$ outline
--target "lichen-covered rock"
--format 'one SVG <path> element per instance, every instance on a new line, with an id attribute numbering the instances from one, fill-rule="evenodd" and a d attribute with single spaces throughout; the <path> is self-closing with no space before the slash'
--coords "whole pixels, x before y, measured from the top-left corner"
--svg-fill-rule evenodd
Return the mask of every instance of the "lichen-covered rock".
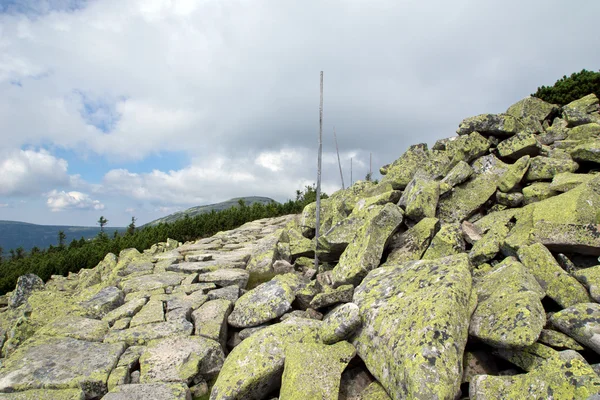
<path id="1" fill-rule="evenodd" d="M 106 384 L 110 372 L 117 363 L 119 357 L 126 348 L 122 343 L 108 344 L 84 341 L 70 338 L 38 336 L 23 345 L 4 361 L 0 373 L 0 392 L 22 391 L 28 389 L 54 389 L 81 388 L 85 393 L 87 399 L 101 396 L 107 392 Z"/>
<path id="2" fill-rule="evenodd" d="M 569 150 L 569 153 L 573 159 L 578 162 L 587 162 L 600 163 L 600 140 L 597 139 L 593 140 L 589 140 L 583 141 L 578 144 L 573 148 Z"/>
<path id="3" fill-rule="evenodd" d="M 600 123 L 599 106 L 599 101 L 595 94 L 592 93 L 580 99 L 574 101 L 568 104 L 563 107 L 563 114 L 570 127 L 572 127 L 589 123 Z"/>
<path id="4" fill-rule="evenodd" d="M 501 136 L 512 136 L 522 131 L 526 128 L 519 119 L 511 115 L 503 114 L 482 114 L 477 116 L 466 118 L 461 122 L 457 131 L 455 132 L 459 135 L 465 135 L 476 131 L 484 135 Z"/>
<path id="5" fill-rule="evenodd" d="M 439 221 L 435 218 L 425 218 L 407 231 L 393 236 L 390 245 L 390 252 L 385 264 L 390 264 L 394 263 L 398 264 L 409 261 L 419 260 L 429 246 L 439 227 Z"/>
<path id="6" fill-rule="evenodd" d="M 538 339 L 539 342 L 555 348 L 567 349 L 576 350 L 584 350 L 584 347 L 582 346 L 576 341 L 563 333 L 553 330 L 547 329 L 543 329 Z"/>
<path id="7" fill-rule="evenodd" d="M 109 312 L 104 316 L 102 320 L 107 322 L 111 327 L 117 320 L 128 317 L 132 317 L 146 304 L 147 300 L 144 296 L 142 298 L 130 300 L 121 306 Z"/>
<path id="8" fill-rule="evenodd" d="M 446 143 L 445 149 L 451 160 L 451 164 L 454 165 L 460 161 L 463 161 L 469 163 L 477 158 L 486 154 L 491 145 L 490 141 L 477 132 L 473 132 L 467 135 L 462 135 L 454 138 Z"/>
<path id="9" fill-rule="evenodd" d="M 546 120 L 559 111 L 559 107 L 557 105 L 551 104 L 532 96 L 528 96 L 509 107 L 506 113 L 516 118 L 532 118 L 539 122 Z"/>
<path id="10" fill-rule="evenodd" d="M 525 155 L 517 160 L 514 164 L 508 166 L 508 168 L 504 174 L 500 178 L 498 185 L 498 189 L 503 192 L 508 192 L 512 190 L 521 182 L 529 167 L 530 163 L 530 155 Z"/>
<path id="11" fill-rule="evenodd" d="M 363 325 L 353 340 L 358 354 L 392 398 L 453 398 L 458 394 L 462 375 L 462 356 L 467 341 L 468 323 L 472 310 L 470 302 L 471 292 L 471 266 L 465 254 L 430 261 L 423 260 L 379 268 L 369 273 L 355 292 L 354 301 L 359 307 L 363 318 Z"/>
<path id="12" fill-rule="evenodd" d="M 516 292 L 508 288 L 502 288 L 485 300 L 479 302 L 476 309 L 471 318 L 469 329 L 469 334 L 474 337 L 493 347 L 521 347 L 533 344 L 538 338 L 546 322 L 545 312 L 537 293 L 529 291 Z"/>
<path id="13" fill-rule="evenodd" d="M 79 304 L 92 315 L 96 317 L 102 317 L 119 306 L 123 305 L 125 296 L 123 292 L 118 288 L 113 286 L 104 288 Z"/>
<path id="14" fill-rule="evenodd" d="M 158 300 L 150 300 L 138 313 L 134 315 L 130 323 L 131 328 L 141 325 L 161 322 L 165 321 L 165 317 L 164 308 L 163 302 Z"/>
<path id="15" fill-rule="evenodd" d="M 599 225 L 595 224 L 563 224 L 543 221 L 545 220 L 541 220 L 534 223 L 533 236 L 537 242 L 540 242 L 553 251 L 566 252 L 572 252 L 591 255 L 600 256 L 600 236 Z"/>
<path id="16" fill-rule="evenodd" d="M 291 273 L 277 276 L 268 282 L 262 284 L 242 295 L 236 303 L 233 310 L 228 318 L 229 324 L 235 327 L 242 328 L 246 328 L 259 325 L 279 317 L 288 311 L 295 298 L 295 293 L 300 283 L 300 278 L 295 274 Z"/>
<path id="17" fill-rule="evenodd" d="M 338 263 L 332 272 L 332 279 L 335 287 L 347 284 L 357 285 L 369 271 L 379 266 L 383 252 L 387 245 L 389 239 L 394 232 L 403 220 L 403 214 L 400 208 L 393 204 L 387 203 L 382 209 L 357 231 L 356 238 L 346 249 L 340 258 Z"/>
<path id="18" fill-rule="evenodd" d="M 108 323 L 103 321 L 77 316 L 65 316 L 63 317 L 59 317 L 52 321 L 36 332 L 38 335 L 42 335 L 60 337 L 68 337 L 80 340 L 99 342 L 102 342 L 109 329 Z"/>
<path id="19" fill-rule="evenodd" d="M 538 342 L 537 342 L 530 346 L 518 348 L 503 348 L 494 350 L 493 354 L 508 361 L 522 369 L 529 372 L 537 369 L 548 359 L 556 355 L 557 351 Z"/>
<path id="20" fill-rule="evenodd" d="M 494 226 L 483 235 L 473 246 L 469 253 L 469 257 L 472 263 L 476 265 L 492 260 L 500 250 L 500 247 L 506 238 L 509 232 L 509 228 L 503 224 L 499 224 Z"/>
<path id="21" fill-rule="evenodd" d="M 596 302 L 600 303 L 600 265 L 592 267 L 578 270 L 573 273 L 573 275 L 576 279 L 587 287 L 591 296 Z"/>
<path id="22" fill-rule="evenodd" d="M 214 340 L 220 343 L 223 349 L 225 349 L 227 338 L 227 320 L 234 305 L 229 300 L 221 299 L 217 299 L 205 303 L 199 308 L 192 313 L 192 317 L 195 327 L 195 335 L 202 336 Z"/>
<path id="23" fill-rule="evenodd" d="M 179 285 L 189 275 L 170 271 L 147 275 L 137 276 L 121 281 L 121 287 L 124 293 L 127 294 L 133 292 L 138 292 L 142 291 L 146 292 L 158 289 L 163 289 L 172 286 Z"/>
<path id="24" fill-rule="evenodd" d="M 565 172 L 555 175 L 550 185 L 550 189 L 559 192 L 566 192 L 582 184 L 587 183 L 594 178 L 594 174 L 586 174 Z"/>
<path id="25" fill-rule="evenodd" d="M 497 147 L 498 153 L 501 157 L 516 159 L 526 155 L 533 156 L 538 155 L 540 147 L 535 135 L 528 133 L 519 133 L 499 143 Z"/>
<path id="26" fill-rule="evenodd" d="M 332 288 L 325 286 L 321 292 L 314 297 L 309 306 L 314 309 L 318 309 L 331 306 L 340 303 L 347 303 L 352 301 L 354 289 L 353 285 L 343 285 L 336 288 Z"/>
<path id="27" fill-rule="evenodd" d="M 357 352 L 349 342 L 342 341 L 332 345 L 310 343 L 287 346 L 285 353 L 285 362 L 280 393 L 280 398 L 292 400 L 296 399 L 300 400 L 309 399 L 338 400 L 341 376 L 342 372 Z"/>
<path id="28" fill-rule="evenodd" d="M 185 337 L 166 338 L 149 342 L 140 358 L 140 383 L 169 382 L 181 382 L 189 385 L 199 375 L 205 379 L 209 379 L 217 374 L 222 366 L 225 357 L 222 349 L 218 342 L 203 337 L 191 336 Z"/>
<path id="29" fill-rule="evenodd" d="M 570 159 L 560 158 L 553 158 L 541 156 L 537 156 L 532 158 L 531 158 L 529 167 L 524 178 L 527 181 L 549 180 L 559 173 L 568 172 L 574 172 L 579 168 L 579 164 Z"/>
<path id="30" fill-rule="evenodd" d="M 480 400 L 530 398 L 535 399 L 541 398 L 568 399 L 584 399 L 600 390 L 600 379 L 583 357 L 574 351 L 568 350 L 559 353 L 543 362 L 540 367 L 526 374 L 521 374 L 513 376 L 503 376 L 481 375 L 474 378 L 470 383 L 469 392 L 471 399 Z"/>
<path id="31" fill-rule="evenodd" d="M 20 276 L 17 280 L 17 283 L 15 289 L 9 297 L 8 302 L 9 307 L 16 308 L 25 303 L 33 291 L 43 289 L 45 283 L 37 275 L 33 274 L 28 274 Z"/>
<path id="32" fill-rule="evenodd" d="M 230 352 L 212 389 L 210 399 L 215 400 L 222 400 L 240 398 L 251 400 L 262 398 L 279 386 L 284 366 L 286 347 L 300 342 L 305 343 L 319 343 L 319 328 L 322 322 L 317 320 L 291 318 L 281 323 L 270 326 L 255 333 L 243 341 Z"/>
<path id="33" fill-rule="evenodd" d="M 201 283 L 213 283 L 220 287 L 224 287 L 232 285 L 236 285 L 243 289 L 247 286 L 249 278 L 249 274 L 247 271 L 238 269 L 219 269 L 219 270 L 198 274 L 198 281 Z"/>
<path id="34" fill-rule="evenodd" d="M 471 177 L 473 170 L 469 164 L 464 161 L 459 161 L 448 173 L 442 180 L 441 182 L 449 185 L 453 187 L 461 184 Z"/>
<path id="35" fill-rule="evenodd" d="M 331 344 L 339 341 L 348 339 L 362 324 L 362 319 L 357 305 L 353 303 L 346 303 L 338 306 L 332 310 L 324 317 L 323 322 L 320 328 L 320 332 L 321 340 L 326 344 Z"/>
<path id="36" fill-rule="evenodd" d="M 428 150 L 426 143 L 412 146 L 397 160 L 388 168 L 382 180 L 383 184 L 390 183 L 395 190 L 403 190 L 413 178 L 415 173 L 420 170 L 424 173 L 435 178 L 445 176 L 451 166 L 451 161 L 445 151 Z"/>
<path id="37" fill-rule="evenodd" d="M 145 400 L 149 399 L 158 400 L 191 400 L 191 396 L 188 386 L 182 383 L 151 383 L 147 384 L 130 384 L 117 386 L 102 398 L 104 400 Z"/>
<path id="38" fill-rule="evenodd" d="M 591 123 L 587 124 L 581 125 L 575 127 L 568 132 L 567 140 L 574 140 L 581 141 L 593 139 L 596 139 L 600 137 L 600 124 L 596 123 Z"/>
<path id="39" fill-rule="evenodd" d="M 552 315 L 550 322 L 554 327 L 566 334 L 572 338 L 600 354 L 600 336 L 598 333 L 600 329 L 600 304 L 596 303 L 579 303 L 564 309 Z"/>
<path id="40" fill-rule="evenodd" d="M 435 217 L 437 205 L 440 193 L 440 186 L 439 182 L 428 177 L 415 174 L 415 176 L 407 186 L 400 200 L 399 205 L 405 207 L 405 216 L 416 222 L 424 218 L 431 218 Z"/>
<path id="41" fill-rule="evenodd" d="M 522 246 L 518 251 L 518 255 L 521 262 L 536 279 L 547 295 L 563 307 L 567 307 L 579 303 L 585 303 L 590 301 L 589 295 L 584 287 L 574 278 L 563 270 L 548 249 L 540 243 L 527 246 Z"/>
<path id="42" fill-rule="evenodd" d="M 252 254 L 246 267 L 247 271 L 255 276 L 266 278 L 273 276 L 273 264 L 279 257 L 277 245 L 280 241 L 285 240 L 290 241 L 283 229 L 281 229 L 272 234 L 260 239 L 254 244 Z"/>
<path id="43" fill-rule="evenodd" d="M 360 398 L 362 400 L 391 400 L 391 397 L 387 393 L 383 387 L 377 382 L 373 382 L 361 393 Z"/>
<path id="44" fill-rule="evenodd" d="M 561 193 L 553 189 L 551 183 L 547 182 L 535 182 L 522 189 L 523 199 L 523 204 L 526 205 L 544 200 L 555 196 Z"/>
<path id="45" fill-rule="evenodd" d="M 524 199 L 524 195 L 519 192 L 509 193 L 505 193 L 498 191 L 496 194 L 496 200 L 498 204 L 504 205 L 508 207 L 517 207 L 522 204 Z"/>
<path id="46" fill-rule="evenodd" d="M 505 289 L 509 289 L 513 292 L 520 292 L 529 291 L 537 294 L 539 301 L 545 297 L 545 292 L 532 274 L 519 262 L 513 257 L 507 257 L 484 276 L 474 285 L 473 289 L 476 293 L 479 301 L 484 301 L 493 296 L 496 291 Z"/>
<path id="47" fill-rule="evenodd" d="M 123 342 L 129 345 L 144 345 L 153 340 L 177 335 L 188 336 L 192 334 L 194 328 L 192 323 L 185 321 L 169 321 L 142 325 L 132 328 L 121 330 L 112 330 L 105 336 L 104 343 L 118 343 Z"/>
<path id="48" fill-rule="evenodd" d="M 459 224 L 443 224 L 433 238 L 429 246 L 421 258 L 425 260 L 430 260 L 458 254 L 465 251 L 465 242 L 462 235 L 462 231 Z"/>
<path id="49" fill-rule="evenodd" d="M 453 191 L 447 196 L 440 199 L 438 210 L 438 218 L 443 222 L 460 222 L 466 219 L 470 216 L 488 200 L 495 193 L 499 176 L 503 175 L 507 169 L 506 165 L 492 155 L 488 155 L 477 159 L 473 164 L 475 174 L 473 178 L 460 186 L 455 187 Z"/>
<path id="50" fill-rule="evenodd" d="M 49 389 L 36 389 L 32 390 L 28 390 L 20 392 L 0 394 L 0 400 L 38 400 L 42 399 L 63 400 L 85 400 L 85 393 L 80 389 L 59 389 L 55 390 Z"/>

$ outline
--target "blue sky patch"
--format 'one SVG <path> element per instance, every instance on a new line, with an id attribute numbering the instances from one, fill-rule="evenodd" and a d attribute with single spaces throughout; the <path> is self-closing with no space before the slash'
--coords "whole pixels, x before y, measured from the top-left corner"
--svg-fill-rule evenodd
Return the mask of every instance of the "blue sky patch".
<path id="1" fill-rule="evenodd" d="M 85 8 L 90 1 L 91 0 L 0 0 L 0 14 L 4 13 L 9 14 L 24 14 L 30 16 L 37 16 L 46 14 L 55 11 L 73 12 Z"/>
<path id="2" fill-rule="evenodd" d="M 116 126 L 121 116 L 116 109 L 117 102 L 126 99 L 123 97 L 115 98 L 111 99 L 99 97 L 95 97 L 83 91 L 75 90 L 74 92 L 79 96 L 83 107 L 80 110 L 80 114 L 87 124 L 94 126 L 105 133 L 111 132 Z"/>

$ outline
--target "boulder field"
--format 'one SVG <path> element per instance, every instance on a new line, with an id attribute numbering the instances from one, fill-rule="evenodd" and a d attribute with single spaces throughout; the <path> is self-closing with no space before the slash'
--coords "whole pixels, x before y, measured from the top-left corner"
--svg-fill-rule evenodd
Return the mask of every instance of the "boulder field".
<path id="1" fill-rule="evenodd" d="M 54 276 L 46 284 L 33 274 L 20 277 L 14 291 L 0 298 L 0 399 L 156 399 L 282 399 L 380 400 L 389 399 L 600 399 L 600 156 L 600 101 L 592 94 L 560 108 L 529 96 L 510 107 L 505 113 L 480 115 L 461 121 L 456 136 L 438 141 L 430 149 L 425 143 L 412 146 L 392 164 L 381 167 L 381 182 L 360 181 L 322 201 L 318 241 L 316 237 L 316 203 L 308 205 L 301 214 L 254 221 L 233 230 L 185 244 L 170 240 L 139 253 L 135 248 L 108 255 L 97 266 L 66 277 Z"/>

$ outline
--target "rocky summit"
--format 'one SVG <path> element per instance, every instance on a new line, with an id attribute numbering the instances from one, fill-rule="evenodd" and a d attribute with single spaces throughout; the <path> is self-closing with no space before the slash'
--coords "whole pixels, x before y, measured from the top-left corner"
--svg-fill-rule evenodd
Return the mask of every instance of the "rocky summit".
<path id="1" fill-rule="evenodd" d="M 0 298 L 0 399 L 203 399 L 222 400 L 245 399 L 428 399 L 600 399 L 600 376 L 600 135 L 599 100 L 593 94 L 561 107 L 530 97 L 517 102 L 501 115 L 478 115 L 461 121 L 456 135 L 432 145 L 415 144 L 394 162 L 381 168 L 382 182 L 359 181 L 321 201 L 320 237 L 316 238 L 316 203 L 308 205 L 301 214 L 255 221 L 233 230 L 185 244 L 170 240 L 139 253 L 135 248 L 108 255 L 97 266 L 66 277 L 54 276 L 46 284 L 33 274 L 20 277 L 14 291 Z"/>

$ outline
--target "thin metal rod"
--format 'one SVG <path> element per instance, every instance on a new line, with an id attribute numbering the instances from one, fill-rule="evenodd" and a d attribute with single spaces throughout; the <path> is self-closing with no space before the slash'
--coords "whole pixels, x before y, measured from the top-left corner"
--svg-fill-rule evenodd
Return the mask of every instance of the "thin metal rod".
<path id="1" fill-rule="evenodd" d="M 319 138 L 318 161 L 317 190 L 316 188 L 316 219 L 315 242 L 315 270 L 319 271 L 318 270 L 319 265 L 318 254 L 318 243 L 319 237 L 320 219 L 320 215 L 321 179 L 322 157 L 322 136 L 323 114 L 323 70 L 320 73 L 320 96 L 319 119 Z"/>
<path id="2" fill-rule="evenodd" d="M 334 134 L 334 137 L 336 148 L 337 155 L 339 168 L 340 174 L 341 179 L 342 189 L 345 189 L 344 181 L 343 176 L 342 168 L 340 158 L 338 145 L 336 133 L 335 129 L 335 125 L 333 131 Z"/>

